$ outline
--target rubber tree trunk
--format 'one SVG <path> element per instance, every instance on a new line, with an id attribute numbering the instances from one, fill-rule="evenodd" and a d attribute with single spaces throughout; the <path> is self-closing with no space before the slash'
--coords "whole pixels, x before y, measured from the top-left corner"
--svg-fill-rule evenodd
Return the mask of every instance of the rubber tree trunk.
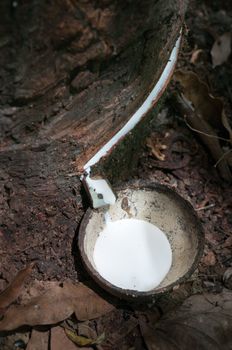
<path id="1" fill-rule="evenodd" d="M 144 100 L 158 79 L 167 61 L 181 28 L 185 4 L 183 0 L 52 0 L 20 0 L 14 1 L 2 0 L 0 6 L 1 15 L 0 32 L 0 73 L 1 85 L 0 108 L 0 132 L 1 136 L 0 151 L 0 242 L 3 266 L 15 264 L 19 259 L 22 263 L 37 257 L 37 247 L 29 249 L 30 239 L 35 243 L 38 233 L 46 238 L 46 242 L 59 238 L 64 246 L 64 250 L 71 249 L 72 240 L 76 229 L 83 213 L 82 199 L 78 174 L 90 157 L 122 127 Z M 124 155 L 124 162 L 122 167 L 130 169 L 131 154 Z M 13 258 L 7 252 L 18 244 L 21 248 Z M 61 264 L 60 269 L 68 272 L 69 268 Z"/>

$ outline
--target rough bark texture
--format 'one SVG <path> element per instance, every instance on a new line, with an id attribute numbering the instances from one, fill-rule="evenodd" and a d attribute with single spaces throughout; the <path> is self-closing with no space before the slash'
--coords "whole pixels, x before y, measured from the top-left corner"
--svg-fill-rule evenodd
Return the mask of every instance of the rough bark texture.
<path id="1" fill-rule="evenodd" d="M 39 260 L 39 270 L 50 278 L 59 276 L 61 272 L 69 276 L 73 274 L 73 266 L 66 266 L 65 261 L 70 261 L 65 252 L 72 250 L 72 242 L 75 231 L 83 213 L 83 208 L 79 178 L 73 175 L 80 171 L 87 160 L 127 121 L 149 92 L 159 77 L 177 37 L 183 20 L 184 4 L 182 0 L 148 0 L 144 1 L 116 0 L 59 0 L 49 1 L 41 0 L 12 2 L 8 0 L 2 0 L 0 6 L 2 17 L 0 25 L 0 76 L 1 86 L 0 109 L 0 164 L 0 244 L 1 261 L 4 267 L 3 276 L 8 279 L 7 265 L 22 263 L 34 259 Z M 64 247 L 64 256 L 60 256 L 52 262 L 48 260 L 55 245 Z M 18 253 L 14 256 L 9 256 L 10 249 Z"/>

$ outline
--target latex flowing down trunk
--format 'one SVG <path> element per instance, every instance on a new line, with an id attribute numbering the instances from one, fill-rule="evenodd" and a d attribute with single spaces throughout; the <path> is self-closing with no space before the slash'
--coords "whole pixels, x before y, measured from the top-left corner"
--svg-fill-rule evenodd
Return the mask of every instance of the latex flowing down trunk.
<path id="1" fill-rule="evenodd" d="M 78 175 L 82 170 L 85 163 L 125 124 L 144 101 L 159 78 L 168 60 L 171 51 L 179 35 L 183 20 L 185 5 L 183 0 L 81 0 L 56 0 L 52 1 L 38 0 L 20 0 L 16 1 L 2 0 L 0 6 L 1 15 L 0 32 L 0 73 L 1 85 L 0 108 L 0 233 L 1 249 L 7 251 L 10 244 L 25 243 L 39 232 L 50 240 L 55 231 L 57 237 L 66 236 L 67 242 L 71 242 L 83 212 L 80 180 Z M 122 175 L 130 173 L 132 165 L 136 164 L 136 154 L 144 136 L 140 125 L 133 135 L 126 139 L 126 146 L 120 149 L 99 166 L 98 171 L 106 171 L 113 182 L 119 175 L 119 168 Z M 20 251 L 17 258 L 2 254 L 3 265 L 18 259 L 23 262 L 37 254 L 33 249 L 26 255 Z M 61 264 L 60 269 L 69 269 Z"/>

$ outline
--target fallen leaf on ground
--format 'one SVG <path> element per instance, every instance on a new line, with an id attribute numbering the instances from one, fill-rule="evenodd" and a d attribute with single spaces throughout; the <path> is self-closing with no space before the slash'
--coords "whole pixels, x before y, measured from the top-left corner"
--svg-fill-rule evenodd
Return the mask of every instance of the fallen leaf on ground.
<path id="1" fill-rule="evenodd" d="M 216 162 L 215 167 L 217 167 L 223 179 L 230 181 L 232 180 L 232 176 L 230 166 L 229 167 L 230 152 L 222 150 L 222 141 L 226 143 L 227 147 L 231 147 L 232 139 L 232 132 L 230 124 L 224 110 L 222 99 L 214 97 L 210 94 L 208 86 L 202 81 L 198 77 L 195 73 L 179 70 L 175 74 L 175 78 L 181 85 L 183 94 L 177 98 L 179 107 L 181 111 L 184 115 L 186 124 L 201 138 L 209 150 Z"/>
<path id="2" fill-rule="evenodd" d="M 232 292 L 226 290 L 221 293 L 216 295 L 207 293 L 203 295 L 194 295 L 187 299 L 178 309 L 164 317 L 157 323 L 153 325 L 148 323 L 142 322 L 140 324 L 141 331 L 148 350 L 175 350 L 179 349 L 184 350 L 194 349 L 209 350 L 227 350 L 232 349 Z"/>
<path id="3" fill-rule="evenodd" d="M 200 55 L 203 51 L 202 49 L 195 49 L 192 53 L 190 61 L 190 63 L 195 64 L 197 62 Z"/>
<path id="4" fill-rule="evenodd" d="M 74 350 L 81 349 L 71 341 L 66 335 L 64 329 L 58 326 L 51 329 L 51 344 L 50 349 L 53 350 Z M 92 350 L 92 348 L 86 347 L 85 350 Z"/>
<path id="5" fill-rule="evenodd" d="M 65 332 L 68 338 L 74 343 L 81 347 L 85 347 L 90 345 L 98 345 L 102 343 L 105 339 L 105 333 L 103 333 L 95 339 L 89 338 L 82 336 L 79 335 L 74 331 L 67 329 L 65 329 Z"/>
<path id="6" fill-rule="evenodd" d="M 101 316 L 112 310 L 114 307 L 87 287 L 80 283 L 76 285 L 67 282 L 62 284 L 58 284 L 41 295 L 30 300 L 31 301 L 24 305 L 11 306 L 6 312 L 3 319 L 0 322 L 0 331 L 9 331 L 24 325 L 34 326 L 39 325 L 44 325 L 55 324 L 66 319 L 75 312 L 77 320 L 83 321 L 96 318 Z"/>
<path id="7" fill-rule="evenodd" d="M 76 286 L 72 285 L 77 288 L 76 289 L 76 296 L 74 296 L 74 312 L 76 316 L 76 318 L 80 321 L 84 321 L 94 319 L 99 317 L 113 310 L 114 306 L 95 293 L 94 291 L 80 283 Z"/>
<path id="8" fill-rule="evenodd" d="M 164 161 L 165 157 L 164 153 L 161 153 L 168 147 L 162 143 L 161 139 L 154 137 L 150 137 L 148 138 L 147 138 L 146 142 L 147 148 L 148 146 L 151 150 L 151 152 L 158 160 L 163 161 Z"/>
<path id="9" fill-rule="evenodd" d="M 179 82 L 183 89 L 183 94 L 192 105 L 196 113 L 209 124 L 218 129 L 223 129 L 222 120 L 223 103 L 221 99 L 213 96 L 210 92 L 207 84 L 199 79 L 198 75 L 193 72 L 189 71 L 177 70 L 175 73 L 175 79 Z"/>
<path id="10" fill-rule="evenodd" d="M 33 269 L 34 265 L 34 263 L 30 263 L 27 267 L 20 271 L 18 273 L 11 283 L 10 284 L 0 295 L 0 309 L 4 309 L 17 299 L 22 289 L 24 283 L 26 279 L 31 273 Z"/>
<path id="11" fill-rule="evenodd" d="M 97 338 L 97 334 L 96 329 L 91 328 L 89 324 L 90 321 L 86 321 L 84 322 L 80 322 L 78 323 L 76 328 L 78 335 L 80 335 L 89 338 Z M 74 326 L 73 329 L 75 329 Z"/>
<path id="12" fill-rule="evenodd" d="M 31 281 L 30 285 L 24 285 L 24 286 L 20 295 L 18 299 L 18 304 L 23 304 L 25 305 L 26 303 L 31 301 L 31 299 L 39 296 L 45 293 L 48 289 L 52 289 L 52 288 L 57 286 L 58 282 L 56 281 L 40 281 L 35 279 Z"/>
<path id="13" fill-rule="evenodd" d="M 27 345 L 26 350 L 48 350 L 49 348 L 49 331 L 38 331 L 34 329 L 33 328 L 30 339 Z"/>
<path id="14" fill-rule="evenodd" d="M 211 50 L 211 54 L 213 66 L 213 68 L 222 64 L 226 62 L 228 59 L 231 53 L 231 33 L 229 32 L 227 32 L 217 38 L 213 45 L 212 49 Z"/>
<path id="15" fill-rule="evenodd" d="M 216 259 L 215 255 L 213 251 L 208 252 L 203 258 L 202 261 L 205 265 L 210 266 L 214 266 L 216 263 Z"/>
<path id="16" fill-rule="evenodd" d="M 154 159 L 151 164 L 157 168 L 172 170 L 179 169 L 185 167 L 191 161 L 190 153 L 192 154 L 191 145 L 188 138 L 183 135 L 183 134 L 173 131 L 169 132 L 162 136 L 158 136 L 153 132 L 150 137 L 146 140 L 146 144 L 151 150 L 152 155 L 159 160 Z M 187 149 L 185 148 L 186 144 L 188 146 Z"/>

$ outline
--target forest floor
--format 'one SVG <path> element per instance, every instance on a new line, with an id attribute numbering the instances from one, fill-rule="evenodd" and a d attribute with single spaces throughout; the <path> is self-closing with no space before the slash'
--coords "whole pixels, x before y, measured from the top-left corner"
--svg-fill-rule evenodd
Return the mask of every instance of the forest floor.
<path id="1" fill-rule="evenodd" d="M 88 347 L 105 350 L 176 349 L 191 349 L 201 344 L 203 349 L 232 349 L 232 335 L 228 333 L 232 326 L 232 318 L 228 316 L 232 305 L 232 297 L 229 291 L 232 287 L 232 186 L 223 178 L 225 174 L 218 171 L 219 167 L 214 158 L 213 148 L 206 147 L 204 137 L 189 124 L 184 117 L 183 111 L 176 102 L 176 94 L 183 80 L 174 79 L 168 90 L 166 99 L 157 119 L 151 123 L 152 132 L 144 144 L 138 167 L 133 174 L 133 178 L 158 182 L 170 186 L 191 203 L 201 221 L 205 235 L 204 253 L 197 270 L 189 281 L 175 290 L 169 297 L 163 297 L 156 304 L 140 307 L 136 312 L 133 305 L 112 299 L 116 308 L 100 317 L 91 321 L 85 316 L 81 325 L 72 319 L 51 330 L 47 327 L 32 330 L 35 339 L 36 333 L 45 334 L 44 350 L 51 339 L 50 350 L 73 349 L 73 342 L 65 343 L 63 330 L 66 326 L 77 331 L 75 348 L 81 347 L 85 341 L 79 336 L 84 336 Z M 193 87 L 190 83 L 182 89 L 184 95 L 187 88 L 194 90 L 194 97 L 201 107 L 202 82 L 208 85 L 208 92 L 203 84 L 204 94 L 221 98 L 221 109 L 220 114 L 225 113 L 228 121 L 232 122 L 232 53 L 230 55 L 232 22 L 232 9 L 228 1 L 195 1 L 191 0 L 186 17 L 186 34 L 178 64 L 177 70 L 183 72 L 193 72 L 197 87 Z M 22 253 L 18 254 L 21 248 L 17 245 L 13 245 L 12 251 L 3 253 L 15 255 L 15 271 L 11 271 L 9 266 L 2 266 L 4 278 L 0 279 L 0 291 L 5 288 L 13 275 L 28 261 L 28 253 L 30 259 L 36 261 L 36 257 L 41 256 L 35 271 L 30 272 L 30 279 L 23 289 L 23 294 L 28 298 L 38 294 L 35 290 L 43 291 L 47 284 L 68 281 L 85 281 L 90 278 L 77 263 L 76 241 L 72 236 L 61 239 L 55 233 L 49 248 L 39 235 L 30 244 L 30 248 L 24 247 Z M 211 323 L 206 323 L 206 328 L 200 328 L 196 315 L 189 321 L 181 308 L 173 313 L 173 309 L 190 296 L 195 296 L 199 299 L 192 299 L 189 314 L 199 307 L 200 316 L 209 311 L 199 297 L 205 295 L 210 305 L 216 308 L 221 302 L 226 324 L 221 329 L 219 324 L 221 313 L 217 317 L 217 321 L 210 315 Z M 21 332 L 11 334 L 0 338 L 0 349 L 16 349 L 25 348 L 28 342 L 30 332 L 27 328 Z M 221 123 L 216 133 L 223 139 L 230 138 L 225 132 L 221 115 L 211 116 Z M 191 332 L 186 331 L 186 338 L 180 335 L 179 320 L 191 326 Z M 228 142 L 220 139 L 220 148 L 225 154 L 228 150 Z M 217 322 L 218 338 L 207 333 Z M 212 49 L 219 39 L 220 54 Z M 45 300 L 45 310 L 49 311 L 48 300 Z M 227 340 L 224 346 L 221 342 L 223 336 Z M 48 215 L 53 216 L 52 209 L 48 209 Z M 38 349 L 32 345 L 26 349 Z M 67 266 L 61 270 L 57 265 Z M 206 103 L 204 107 L 212 108 Z M 58 323 L 59 317 L 53 323 Z M 105 339 L 100 337 L 105 333 Z M 225 303 L 229 309 L 224 308 Z M 193 319 L 195 323 L 190 325 Z M 28 274 L 28 270 L 23 278 Z"/>

